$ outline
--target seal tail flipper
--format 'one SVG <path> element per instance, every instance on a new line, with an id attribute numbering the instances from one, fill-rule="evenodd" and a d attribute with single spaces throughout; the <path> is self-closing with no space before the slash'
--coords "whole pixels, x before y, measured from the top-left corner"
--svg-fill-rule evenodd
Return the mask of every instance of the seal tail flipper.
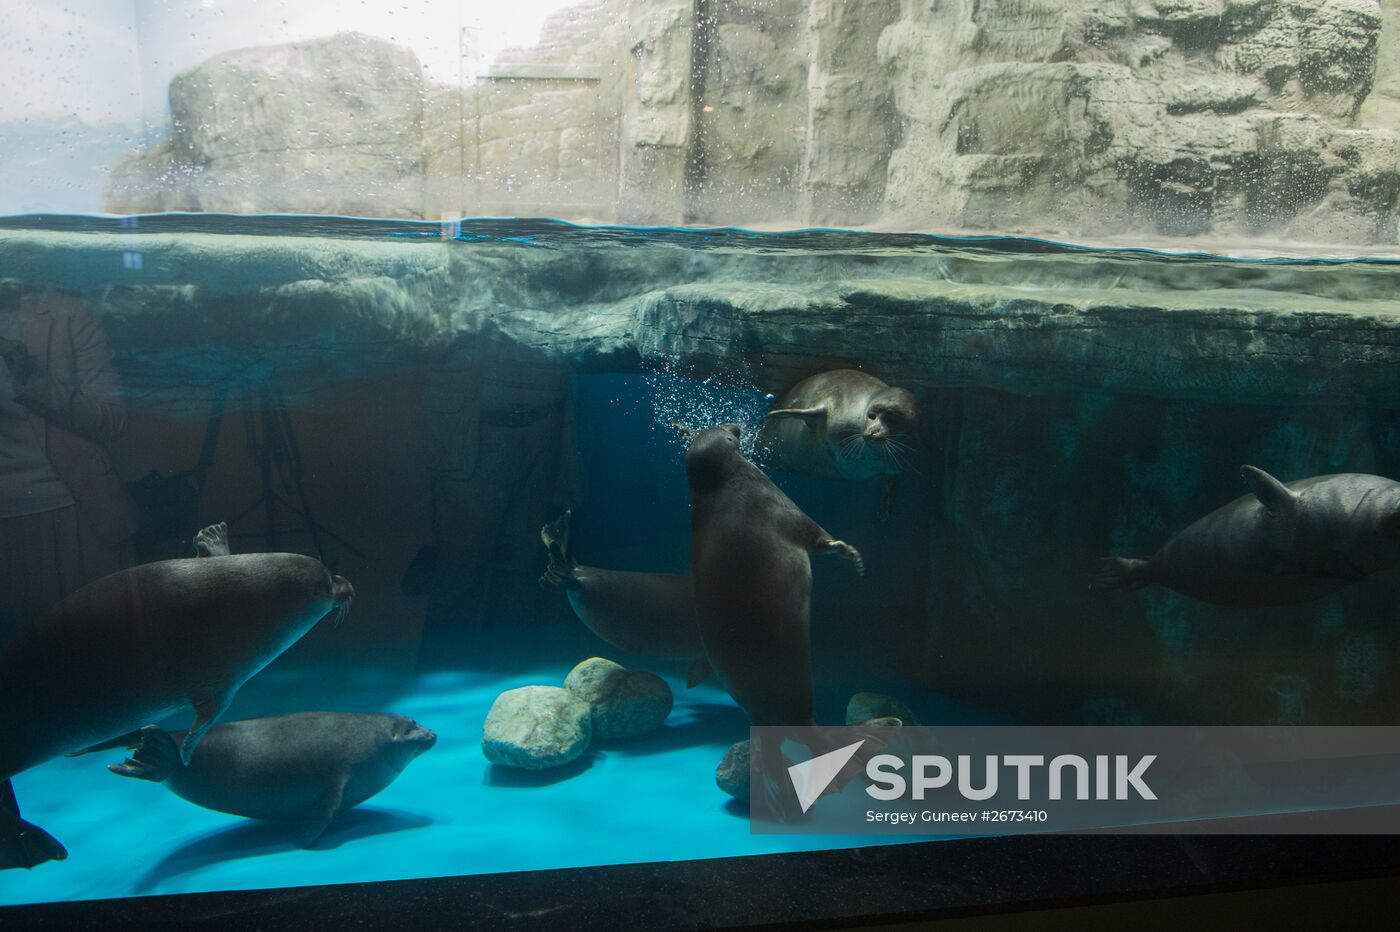
<path id="1" fill-rule="evenodd" d="M 121 764 L 109 764 L 107 769 L 116 775 L 163 783 L 180 765 L 180 750 L 174 737 L 156 725 L 149 725 L 136 734 L 138 739 L 127 746 L 135 752 Z"/>
<path id="2" fill-rule="evenodd" d="M 63 845 L 42 829 L 22 819 L 10 779 L 0 780 L 0 869 L 24 868 L 29 869 L 51 860 L 64 860 L 69 855 Z"/>
<path id="3" fill-rule="evenodd" d="M 231 554 L 231 549 L 227 522 L 221 522 L 201 529 L 194 537 L 194 546 L 198 557 L 226 556 Z"/>
<path id="4" fill-rule="evenodd" d="M 570 542 L 571 511 L 566 510 L 555 520 L 541 528 L 541 539 L 548 550 L 552 565 L 558 564 L 562 569 L 570 571 L 577 567 L 577 561 L 573 558 Z"/>
<path id="5" fill-rule="evenodd" d="M 556 591 L 579 586 L 574 573 L 578 565 L 573 557 L 570 544 L 571 511 L 565 511 L 561 516 L 541 529 L 540 536 L 547 550 L 549 558 L 549 565 L 539 581 L 542 587 Z"/>
<path id="6" fill-rule="evenodd" d="M 694 659 L 688 666 L 686 684 L 688 688 L 692 688 L 704 682 L 711 677 L 713 670 L 706 656 L 701 656 Z"/>
<path id="7" fill-rule="evenodd" d="M 1151 560 L 1115 557 L 1107 557 L 1102 560 L 1097 573 L 1089 585 L 1091 591 L 1135 591 L 1154 582 L 1150 574 Z"/>

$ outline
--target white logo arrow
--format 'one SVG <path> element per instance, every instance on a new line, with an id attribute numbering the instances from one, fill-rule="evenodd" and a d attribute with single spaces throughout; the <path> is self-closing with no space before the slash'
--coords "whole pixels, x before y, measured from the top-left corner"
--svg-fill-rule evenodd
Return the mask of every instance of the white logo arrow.
<path id="1" fill-rule="evenodd" d="M 803 813 L 807 812 L 864 743 L 863 739 L 852 744 L 826 753 L 799 764 L 789 766 L 788 771 Z"/>

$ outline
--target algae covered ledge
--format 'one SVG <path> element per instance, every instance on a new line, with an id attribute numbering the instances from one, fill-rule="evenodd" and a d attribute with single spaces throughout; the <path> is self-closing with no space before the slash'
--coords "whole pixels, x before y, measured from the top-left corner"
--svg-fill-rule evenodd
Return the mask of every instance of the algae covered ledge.
<path id="1" fill-rule="evenodd" d="M 1400 406 L 1400 312 L 1393 285 L 1400 270 L 1388 262 L 1262 262 L 1105 251 L 1035 253 L 946 244 L 883 248 L 876 241 L 806 249 L 786 246 L 783 237 L 763 237 L 756 247 L 689 247 L 670 241 L 591 236 L 581 229 L 567 248 L 497 238 L 484 242 L 210 234 L 58 232 L 12 228 L 0 232 L 0 272 L 29 286 L 77 289 L 92 302 L 108 328 L 130 396 L 157 407 L 179 403 L 189 385 L 236 380 L 274 369 L 292 394 L 364 375 L 381 365 L 476 336 L 564 360 L 584 372 L 628 372 L 660 368 L 699 378 L 717 375 L 772 392 L 820 368 L 877 366 L 882 377 L 918 386 L 997 389 L 1024 395 L 1100 390 L 1165 399 L 1278 404 L 1305 402 Z"/>

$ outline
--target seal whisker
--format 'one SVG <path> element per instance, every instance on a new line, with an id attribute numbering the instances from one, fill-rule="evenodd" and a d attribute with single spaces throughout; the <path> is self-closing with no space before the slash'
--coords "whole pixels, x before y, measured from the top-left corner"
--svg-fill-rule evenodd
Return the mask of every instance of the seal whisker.
<path id="1" fill-rule="evenodd" d="M 898 446 L 892 445 L 888 447 L 890 459 L 901 472 L 909 470 L 910 466 L 909 459 L 906 453 Z"/>

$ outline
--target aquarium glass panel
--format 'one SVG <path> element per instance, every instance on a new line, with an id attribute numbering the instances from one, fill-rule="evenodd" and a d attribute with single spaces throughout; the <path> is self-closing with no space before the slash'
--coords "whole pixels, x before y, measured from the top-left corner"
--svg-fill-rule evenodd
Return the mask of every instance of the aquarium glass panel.
<path id="1" fill-rule="evenodd" d="M 792 747 L 748 744 L 751 725 L 892 730 L 907 726 L 1369 726 L 1395 723 L 1400 585 L 1400 309 L 1400 6 L 1387 2 L 840 2 L 836 0 L 530 0 L 379 5 L 309 0 L 0 0 L 0 798 L 0 905 L 756 855 L 926 840 L 939 834 L 750 831 L 750 753 L 785 763 Z"/>

